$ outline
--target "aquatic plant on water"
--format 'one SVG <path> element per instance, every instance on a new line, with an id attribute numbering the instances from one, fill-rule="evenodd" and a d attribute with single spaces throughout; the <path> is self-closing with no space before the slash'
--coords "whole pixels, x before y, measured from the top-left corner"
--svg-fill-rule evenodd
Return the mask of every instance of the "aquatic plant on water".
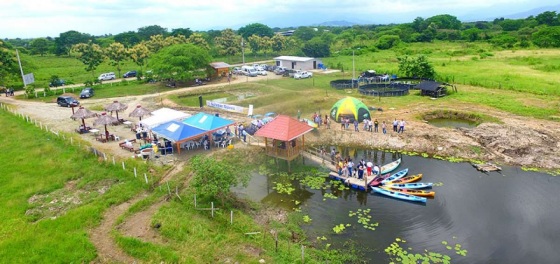
<path id="1" fill-rule="evenodd" d="M 296 189 L 289 183 L 285 184 L 276 182 L 274 182 L 275 186 L 272 188 L 275 190 L 280 194 L 284 193 L 290 195 Z"/>
<path id="2" fill-rule="evenodd" d="M 363 209 L 365 210 L 360 209 L 359 208 L 357 212 L 349 211 L 349 217 L 354 217 L 355 215 L 358 219 L 358 223 L 363 225 L 362 226 L 366 229 L 368 229 L 373 231 L 379 226 L 379 222 L 371 223 L 370 222 L 372 217 L 369 214 L 371 210 L 372 209 Z"/>
<path id="3" fill-rule="evenodd" d="M 334 230 L 335 234 L 339 234 L 343 232 L 347 228 L 345 227 L 349 227 L 352 225 L 350 224 L 340 224 L 333 227 L 333 232 Z"/>
<path id="4" fill-rule="evenodd" d="M 310 223 L 312 220 L 309 216 L 310 215 L 304 215 L 303 217 L 303 221 L 306 223 Z"/>
<path id="5" fill-rule="evenodd" d="M 324 196 L 323 201 L 327 200 L 325 198 L 335 199 L 338 199 L 338 197 L 331 193 L 325 193 Z"/>

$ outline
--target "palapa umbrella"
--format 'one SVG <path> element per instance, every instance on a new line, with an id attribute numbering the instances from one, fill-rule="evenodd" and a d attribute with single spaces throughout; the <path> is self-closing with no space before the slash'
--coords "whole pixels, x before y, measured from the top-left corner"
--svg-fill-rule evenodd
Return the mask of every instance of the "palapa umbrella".
<path id="1" fill-rule="evenodd" d="M 86 127 L 85 123 L 85 119 L 87 118 L 96 117 L 97 115 L 97 113 L 95 113 L 81 106 L 79 108 L 70 118 L 74 120 L 81 119 L 83 124 L 84 128 Z"/>
<path id="2" fill-rule="evenodd" d="M 150 114 L 151 114 L 151 111 L 147 109 L 142 107 L 141 105 L 137 105 L 137 106 L 129 115 L 129 117 L 139 117 L 140 121 L 141 120 L 143 116 Z"/>
<path id="3" fill-rule="evenodd" d="M 116 101 L 112 101 L 114 102 L 110 104 L 105 107 L 105 111 L 109 111 L 111 112 L 115 111 L 116 113 L 117 120 L 119 119 L 118 114 L 119 111 L 122 111 L 127 109 L 128 107 L 128 105 L 121 103 L 115 100 Z"/>
<path id="4" fill-rule="evenodd" d="M 340 117 L 344 116 L 345 117 L 350 117 L 361 122 L 365 119 L 370 118 L 371 116 L 370 112 L 365 104 L 359 100 L 353 97 L 345 97 L 334 104 L 330 111 L 330 115 L 332 119 L 337 122 L 340 122 Z"/>
<path id="5" fill-rule="evenodd" d="M 118 122 L 118 119 L 114 117 L 108 115 L 104 112 L 100 115 L 98 115 L 98 117 L 94 122 L 94 124 L 95 126 L 100 125 L 104 125 L 106 138 L 108 136 L 107 125 L 110 125 L 116 122 Z"/>

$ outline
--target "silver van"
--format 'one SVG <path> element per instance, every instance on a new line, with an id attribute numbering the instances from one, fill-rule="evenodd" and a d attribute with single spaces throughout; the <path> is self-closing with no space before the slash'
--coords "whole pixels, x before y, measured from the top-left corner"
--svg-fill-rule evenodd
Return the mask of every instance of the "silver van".
<path id="1" fill-rule="evenodd" d="M 113 80 L 117 77 L 116 76 L 114 72 L 111 72 L 107 73 L 102 73 L 98 78 L 98 80 L 103 81 L 109 80 Z"/>
<path id="2" fill-rule="evenodd" d="M 242 66 L 242 68 L 241 68 L 245 75 L 252 77 L 257 77 L 258 73 L 256 69 L 254 67 L 248 66 Z"/>

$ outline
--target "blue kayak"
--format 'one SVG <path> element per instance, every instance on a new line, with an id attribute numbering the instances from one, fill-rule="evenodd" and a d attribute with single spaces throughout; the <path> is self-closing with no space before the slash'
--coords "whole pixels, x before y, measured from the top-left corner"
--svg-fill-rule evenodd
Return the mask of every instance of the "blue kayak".
<path id="1" fill-rule="evenodd" d="M 372 187 L 372 191 L 379 193 L 395 198 L 409 201 L 416 202 L 426 203 L 427 199 L 428 198 L 411 195 L 403 193 L 387 190 L 376 187 Z"/>
<path id="2" fill-rule="evenodd" d="M 407 175 L 408 171 L 408 168 L 401 170 L 380 182 L 383 184 L 396 180 L 397 180 Z"/>
<path id="3" fill-rule="evenodd" d="M 390 188 L 403 189 L 416 189 L 431 188 L 433 185 L 433 183 L 412 183 L 394 184 L 389 183 L 387 184 L 383 185 Z"/>

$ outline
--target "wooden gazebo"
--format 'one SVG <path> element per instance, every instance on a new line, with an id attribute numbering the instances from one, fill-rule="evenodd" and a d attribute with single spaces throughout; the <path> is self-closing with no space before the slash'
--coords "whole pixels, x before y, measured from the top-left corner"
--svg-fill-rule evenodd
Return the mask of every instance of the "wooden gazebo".
<path id="1" fill-rule="evenodd" d="M 260 136 L 265 138 L 265 146 L 266 154 L 273 157 L 283 159 L 288 161 L 288 163 L 299 156 L 304 150 L 305 145 L 304 134 L 313 130 L 313 127 L 301 122 L 294 118 L 283 115 L 279 115 L 256 132 L 255 135 Z"/>

